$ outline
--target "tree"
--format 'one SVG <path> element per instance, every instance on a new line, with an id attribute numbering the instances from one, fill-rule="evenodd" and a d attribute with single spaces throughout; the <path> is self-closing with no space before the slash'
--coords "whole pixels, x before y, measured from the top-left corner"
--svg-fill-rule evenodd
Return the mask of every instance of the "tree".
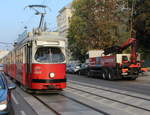
<path id="1" fill-rule="evenodd" d="M 126 40 L 129 36 L 128 27 L 128 17 L 124 15 L 127 15 L 127 10 L 123 9 L 123 5 L 126 3 L 121 0 L 106 0 L 108 1 L 102 0 L 75 0 L 72 5 L 73 9 L 73 13 L 68 34 L 69 42 L 69 48 L 72 53 L 73 57 L 77 59 L 84 60 L 85 53 L 89 50 L 94 49 L 103 49 L 107 47 L 109 47 L 117 43 L 117 44 L 121 43 Z"/>
<path id="2" fill-rule="evenodd" d="M 134 22 L 134 28 L 136 31 L 136 36 L 139 41 L 140 44 L 139 44 L 143 52 L 146 52 L 146 50 L 150 50 L 150 38 L 149 40 L 150 32 L 150 1 L 148 0 L 141 0 L 137 2 L 136 3 L 135 7 Z"/>
<path id="3" fill-rule="evenodd" d="M 91 33 L 91 32 L 94 27 L 93 21 L 94 22 L 92 7 L 93 9 L 95 2 L 92 0 L 75 0 L 72 5 L 73 9 L 74 9 L 73 14 L 71 21 L 69 30 L 68 34 L 68 38 L 69 48 L 72 53 L 72 56 L 77 59 L 82 60 L 80 61 L 84 60 L 85 53 L 91 48 L 91 41 L 92 43 L 90 36 L 93 36 L 88 34 Z"/>
<path id="4" fill-rule="evenodd" d="M 138 39 L 139 43 L 139 51 L 142 55 L 142 57 L 146 62 L 146 64 L 145 62 L 146 66 L 150 66 L 150 60 L 149 62 L 150 56 L 150 37 L 149 39 L 150 33 L 150 1 L 148 0 L 139 0 L 135 2 L 137 3 L 135 5 L 134 20 L 134 28 L 136 32 L 136 38 Z"/>

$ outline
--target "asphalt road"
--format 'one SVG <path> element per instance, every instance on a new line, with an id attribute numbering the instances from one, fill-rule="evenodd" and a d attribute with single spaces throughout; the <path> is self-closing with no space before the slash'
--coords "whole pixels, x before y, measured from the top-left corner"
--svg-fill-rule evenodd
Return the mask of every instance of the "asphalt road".
<path id="1" fill-rule="evenodd" d="M 131 81 L 133 80 L 125 80 L 109 81 L 96 78 L 90 78 L 86 76 L 81 76 L 72 74 L 68 74 L 67 76 L 68 80 L 72 80 L 81 82 L 85 83 L 92 84 L 99 86 L 103 86 L 105 87 L 118 89 L 122 90 L 129 91 L 142 94 L 150 96 L 150 73 L 147 73 L 143 76 L 141 76 L 135 80 Z"/>

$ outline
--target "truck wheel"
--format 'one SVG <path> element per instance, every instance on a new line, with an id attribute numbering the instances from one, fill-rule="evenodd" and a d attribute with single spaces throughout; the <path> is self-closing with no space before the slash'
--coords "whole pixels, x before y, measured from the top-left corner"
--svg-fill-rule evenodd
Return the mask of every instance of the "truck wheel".
<path id="1" fill-rule="evenodd" d="M 110 80 L 112 80 L 113 79 L 111 73 L 109 71 L 108 78 Z"/>
<path id="2" fill-rule="evenodd" d="M 112 80 L 110 81 L 114 80 L 114 76 L 113 73 L 109 72 L 108 76 L 108 80 Z"/>
<path id="3" fill-rule="evenodd" d="M 102 71 L 102 78 L 105 80 L 109 79 L 108 78 L 108 71 L 105 67 Z"/>
<path id="4" fill-rule="evenodd" d="M 106 76 L 104 72 L 102 74 L 102 78 L 105 79 L 106 79 Z"/>
<path id="5" fill-rule="evenodd" d="M 114 70 L 111 68 L 107 71 L 109 72 L 108 75 L 108 80 L 114 80 L 115 76 Z"/>

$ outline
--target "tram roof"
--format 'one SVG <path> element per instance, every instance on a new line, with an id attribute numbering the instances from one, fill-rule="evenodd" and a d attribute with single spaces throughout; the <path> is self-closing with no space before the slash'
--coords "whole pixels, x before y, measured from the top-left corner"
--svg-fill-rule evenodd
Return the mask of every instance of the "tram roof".
<path id="1" fill-rule="evenodd" d="M 22 44 L 26 43 L 30 41 L 36 40 L 43 41 L 57 41 L 55 40 L 67 41 L 67 38 L 64 37 L 59 35 L 57 32 L 41 32 L 37 34 L 33 34 L 33 32 L 29 32 L 27 37 L 19 43 L 16 44 L 16 46 L 20 46 Z"/>
<path id="2" fill-rule="evenodd" d="M 29 37 L 24 41 L 38 40 L 47 41 L 59 40 L 63 40 L 65 41 L 68 40 L 64 37 L 57 34 L 59 33 L 53 32 L 43 32 L 38 35 L 32 35 L 32 33 L 29 33 Z M 30 34 L 31 34 L 31 35 L 30 36 Z"/>

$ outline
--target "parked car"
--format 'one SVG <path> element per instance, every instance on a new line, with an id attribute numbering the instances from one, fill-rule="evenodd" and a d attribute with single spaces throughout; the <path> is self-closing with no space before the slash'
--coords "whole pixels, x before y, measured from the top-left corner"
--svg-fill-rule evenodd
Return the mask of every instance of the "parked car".
<path id="1" fill-rule="evenodd" d="M 14 112 L 12 108 L 11 99 L 11 90 L 16 88 L 16 85 L 14 84 L 8 84 L 7 81 L 1 73 L 0 76 L 0 115 L 14 115 Z"/>
<path id="2" fill-rule="evenodd" d="M 4 69 L 4 65 L 2 64 L 0 64 L 0 71 L 3 71 Z"/>
<path id="3" fill-rule="evenodd" d="M 73 74 L 77 73 L 80 68 L 80 66 L 75 64 L 70 64 L 68 65 L 67 66 L 67 71 L 66 69 L 67 73 L 69 73 Z"/>
<path id="4" fill-rule="evenodd" d="M 80 75 L 87 75 L 88 69 L 88 64 L 87 63 L 83 63 L 82 65 L 81 63 L 81 66 L 77 73 Z"/>

